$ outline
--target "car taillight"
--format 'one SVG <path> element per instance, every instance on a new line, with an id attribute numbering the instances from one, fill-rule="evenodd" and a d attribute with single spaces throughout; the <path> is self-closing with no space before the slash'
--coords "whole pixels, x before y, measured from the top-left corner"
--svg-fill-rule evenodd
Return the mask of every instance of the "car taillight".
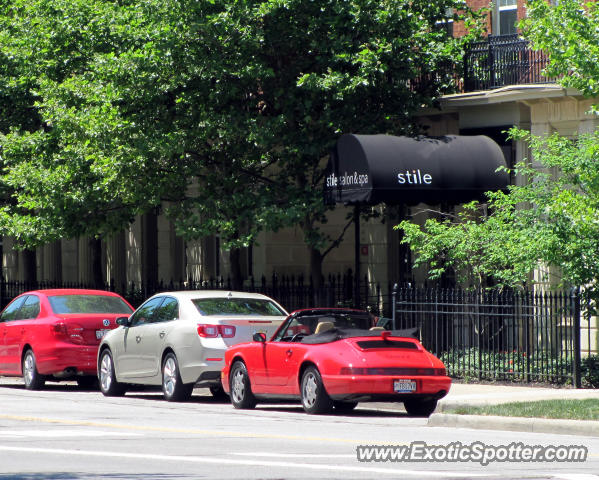
<path id="1" fill-rule="evenodd" d="M 84 343 L 83 334 L 84 328 L 77 324 L 67 324 L 63 322 L 58 322 L 52 325 L 51 324 L 51 329 L 55 336 L 62 339 L 76 344 L 80 344 Z"/>
<path id="2" fill-rule="evenodd" d="M 236 327 L 228 325 L 218 325 L 198 324 L 197 329 L 199 336 L 203 338 L 215 338 L 219 336 L 219 335 L 224 338 L 233 338 L 236 333 Z"/>
<path id="3" fill-rule="evenodd" d="M 200 337 L 207 338 L 216 338 L 218 335 L 218 326 L 216 325 L 212 325 L 198 324 L 197 328 L 198 334 Z"/>
<path id="4" fill-rule="evenodd" d="M 446 376 L 446 369 L 444 368 L 436 368 L 435 371 L 435 375 L 440 376 Z"/>
<path id="5" fill-rule="evenodd" d="M 224 338 L 230 338 L 234 337 L 236 332 L 236 328 L 235 326 L 225 325 L 219 325 L 218 328 L 220 335 Z"/>
<path id="6" fill-rule="evenodd" d="M 64 337 L 68 336 L 67 328 L 66 324 L 62 322 L 59 322 L 52 325 L 51 326 L 51 330 L 54 335 L 58 337 Z"/>

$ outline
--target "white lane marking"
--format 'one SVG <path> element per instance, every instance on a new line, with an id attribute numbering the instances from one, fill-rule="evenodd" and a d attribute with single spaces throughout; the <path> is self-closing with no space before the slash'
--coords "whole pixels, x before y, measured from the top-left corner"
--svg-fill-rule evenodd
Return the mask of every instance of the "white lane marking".
<path id="1" fill-rule="evenodd" d="M 307 470 L 341 471 L 357 473 L 378 473 L 396 476 L 400 474 L 421 477 L 429 477 L 433 474 L 435 478 L 453 478 L 464 476 L 470 478 L 477 477 L 493 477 L 493 474 L 480 474 L 469 472 L 432 471 L 421 471 L 385 468 L 303 463 L 283 462 L 279 461 L 239 460 L 228 458 L 196 457 L 171 455 L 149 454 L 137 454 L 121 452 L 109 452 L 61 449 L 18 447 L 14 446 L 0 445 L 0 451 L 40 454 L 99 457 L 162 461 L 184 462 L 202 464 L 216 464 L 222 466 L 251 466 L 272 468 L 277 467 L 289 469 L 294 468 L 301 470 Z"/>
<path id="2" fill-rule="evenodd" d="M 90 431 L 58 429 L 53 430 L 0 430 L 0 437 L 31 437 L 50 438 L 55 437 L 59 438 L 76 437 L 95 437 L 122 436 L 143 436 L 142 434 L 130 432 Z"/>
<path id="3" fill-rule="evenodd" d="M 551 473 L 552 477 L 551 478 L 562 480 L 598 480 L 599 476 L 591 474 L 560 474 L 556 475 Z"/>
<path id="4" fill-rule="evenodd" d="M 324 454 L 302 453 L 284 453 L 262 452 L 231 452 L 230 454 L 239 456 L 260 457 L 285 458 L 300 458 L 304 459 L 309 458 L 330 458 L 328 459 L 337 458 L 356 458 L 356 454 Z"/>

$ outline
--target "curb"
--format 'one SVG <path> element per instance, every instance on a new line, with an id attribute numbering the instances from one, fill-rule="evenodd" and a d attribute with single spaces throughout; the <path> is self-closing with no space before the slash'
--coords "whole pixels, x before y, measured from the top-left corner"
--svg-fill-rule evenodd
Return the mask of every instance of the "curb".
<path id="1" fill-rule="evenodd" d="M 454 414 L 434 413 L 428 419 L 427 426 L 432 427 L 442 427 L 465 428 L 493 430 L 515 431 L 535 433 L 552 433 L 556 434 L 599 437 L 599 421 L 575 420 L 535 418 L 511 417 L 476 415 L 464 415 Z"/>

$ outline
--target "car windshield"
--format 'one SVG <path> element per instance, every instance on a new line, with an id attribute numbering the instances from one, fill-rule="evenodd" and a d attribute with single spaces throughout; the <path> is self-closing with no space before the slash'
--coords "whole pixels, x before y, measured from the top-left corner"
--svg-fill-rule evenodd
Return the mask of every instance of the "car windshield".
<path id="1" fill-rule="evenodd" d="M 249 315 L 272 316 L 284 316 L 287 314 L 279 308 L 276 304 L 269 300 L 264 299 L 244 298 L 228 298 L 205 298 L 192 300 L 193 304 L 202 315 Z"/>
<path id="2" fill-rule="evenodd" d="M 367 312 L 353 311 L 329 311 L 316 314 L 308 314 L 295 316 L 289 319 L 276 336 L 275 340 L 280 340 L 287 341 L 295 337 L 304 336 L 321 333 L 334 329 L 350 329 L 367 330 L 372 327 L 372 321 L 370 316 Z"/>
<path id="3" fill-rule="evenodd" d="M 121 298 L 117 297 L 102 295 L 91 295 L 85 294 L 81 295 L 57 295 L 47 297 L 50 303 L 53 311 L 57 314 L 101 313 L 129 314 L 133 311 Z"/>

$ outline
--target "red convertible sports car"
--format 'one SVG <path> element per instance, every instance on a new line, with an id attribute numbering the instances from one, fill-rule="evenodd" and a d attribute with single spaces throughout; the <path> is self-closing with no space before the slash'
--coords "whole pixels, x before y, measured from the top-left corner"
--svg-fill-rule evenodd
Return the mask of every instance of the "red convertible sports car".
<path id="1" fill-rule="evenodd" d="M 350 411 L 361 401 L 386 401 L 403 402 L 407 413 L 414 416 L 428 416 L 436 409 L 437 401 L 448 393 L 451 383 L 443 363 L 425 349 L 413 335 L 415 330 L 389 331 L 373 326 L 369 312 L 347 309 L 320 308 L 293 312 L 282 324 L 269 342 L 263 333 L 255 333 L 253 342 L 239 344 L 228 349 L 225 354 L 225 367 L 221 373 L 221 382 L 234 407 L 244 409 L 254 408 L 260 399 L 299 399 L 307 413 L 320 414 L 330 412 L 333 407 L 339 412 Z"/>

